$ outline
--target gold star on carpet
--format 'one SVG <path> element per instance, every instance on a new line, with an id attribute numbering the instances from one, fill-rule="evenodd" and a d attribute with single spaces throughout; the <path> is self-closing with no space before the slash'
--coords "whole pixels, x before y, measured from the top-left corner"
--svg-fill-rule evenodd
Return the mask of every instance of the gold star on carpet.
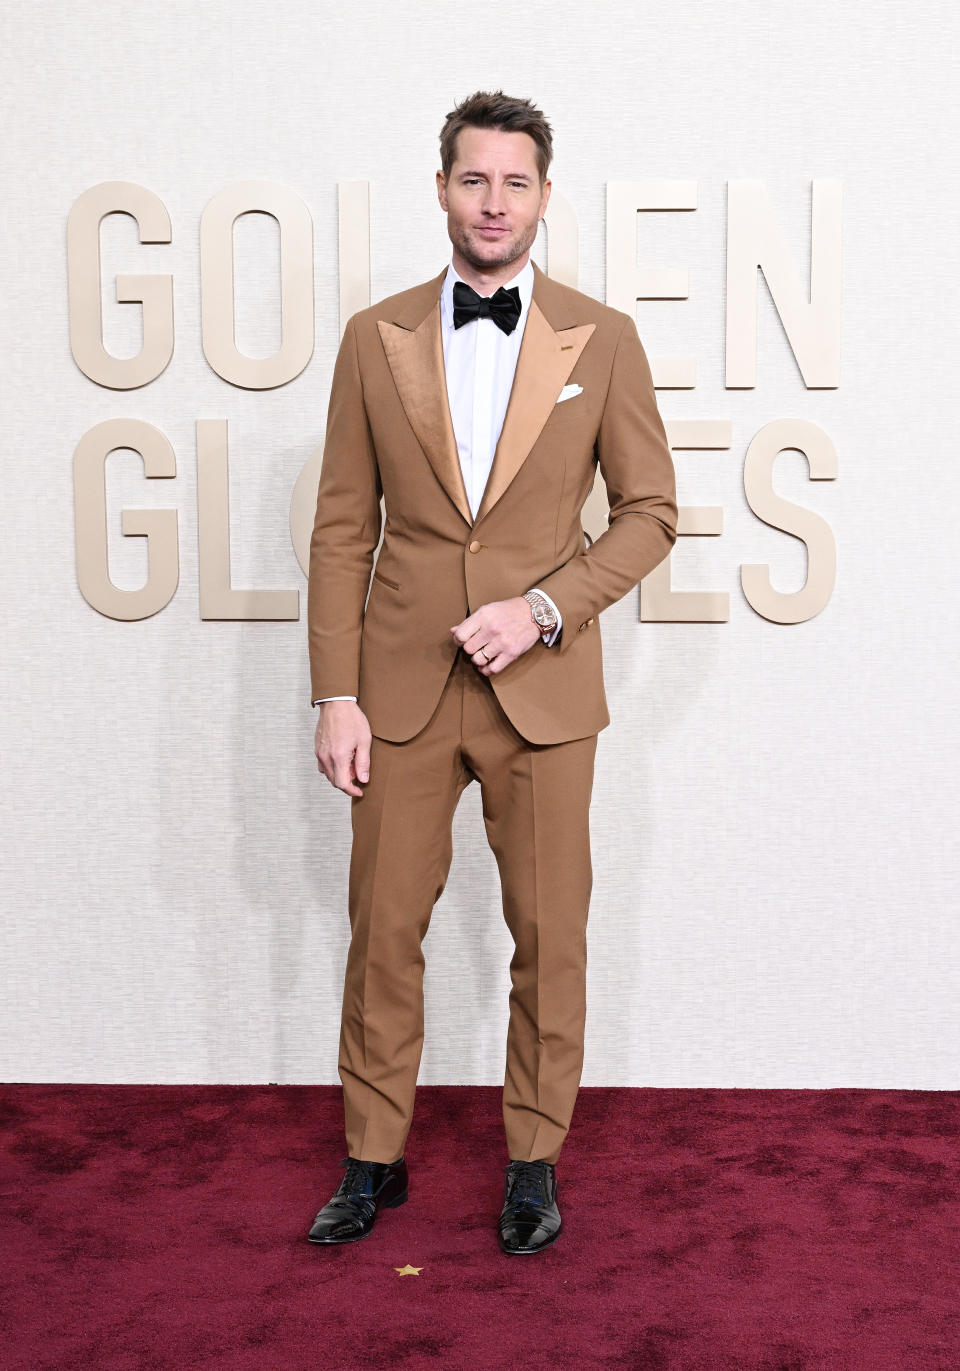
<path id="1" fill-rule="evenodd" d="M 424 1267 L 415 1267 L 408 1264 L 401 1268 L 394 1268 L 400 1276 L 418 1274 Z"/>

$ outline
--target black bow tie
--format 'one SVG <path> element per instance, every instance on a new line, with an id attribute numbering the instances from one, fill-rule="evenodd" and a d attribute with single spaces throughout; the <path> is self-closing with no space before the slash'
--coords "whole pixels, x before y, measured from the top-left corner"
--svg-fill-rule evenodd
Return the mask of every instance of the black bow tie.
<path id="1" fill-rule="evenodd" d="M 454 325 L 456 329 L 476 318 L 490 317 L 505 334 L 510 334 L 515 328 L 521 313 L 520 293 L 518 287 L 505 288 L 501 286 L 491 297 L 482 297 L 465 282 L 455 281 L 453 285 Z"/>

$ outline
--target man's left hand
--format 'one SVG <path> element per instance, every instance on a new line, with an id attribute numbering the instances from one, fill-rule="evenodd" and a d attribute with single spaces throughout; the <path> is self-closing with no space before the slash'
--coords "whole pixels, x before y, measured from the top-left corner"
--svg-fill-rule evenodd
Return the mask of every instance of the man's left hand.
<path id="1" fill-rule="evenodd" d="M 541 639 L 541 633 L 533 619 L 530 604 L 522 595 L 508 599 L 484 604 L 451 629 L 453 636 L 477 667 L 481 674 L 488 676 L 502 670 Z"/>

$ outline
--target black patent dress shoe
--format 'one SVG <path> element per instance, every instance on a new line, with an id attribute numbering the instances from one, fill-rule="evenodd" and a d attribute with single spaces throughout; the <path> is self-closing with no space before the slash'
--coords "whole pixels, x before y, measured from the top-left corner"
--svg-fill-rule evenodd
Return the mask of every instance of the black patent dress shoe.
<path id="1" fill-rule="evenodd" d="M 561 1230 L 561 1218 L 557 1203 L 558 1184 L 554 1165 L 544 1160 L 530 1161 L 515 1160 L 506 1165 L 505 1201 L 498 1223 L 498 1239 L 501 1249 L 508 1253 L 530 1253 L 538 1251 L 555 1241 Z"/>
<path id="2" fill-rule="evenodd" d="M 356 1241 L 366 1236 L 373 1229 L 378 1207 L 392 1208 L 402 1204 L 408 1199 L 408 1172 L 404 1157 L 393 1163 L 383 1163 L 347 1156 L 339 1164 L 346 1167 L 344 1178 L 332 1198 L 317 1215 L 308 1235 L 309 1242 L 329 1244 Z"/>

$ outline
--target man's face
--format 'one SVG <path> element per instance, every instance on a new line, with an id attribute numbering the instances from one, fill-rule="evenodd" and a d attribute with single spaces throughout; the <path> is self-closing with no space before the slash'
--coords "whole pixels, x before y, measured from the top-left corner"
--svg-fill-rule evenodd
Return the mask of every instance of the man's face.
<path id="1" fill-rule="evenodd" d="M 456 155 L 447 180 L 437 171 L 437 187 L 441 207 L 446 211 L 449 237 L 456 251 L 478 272 L 505 267 L 523 256 L 535 242 L 539 221 L 545 213 L 552 183 L 546 179 L 541 189 L 533 138 L 524 132 L 467 127 L 457 136 Z"/>

